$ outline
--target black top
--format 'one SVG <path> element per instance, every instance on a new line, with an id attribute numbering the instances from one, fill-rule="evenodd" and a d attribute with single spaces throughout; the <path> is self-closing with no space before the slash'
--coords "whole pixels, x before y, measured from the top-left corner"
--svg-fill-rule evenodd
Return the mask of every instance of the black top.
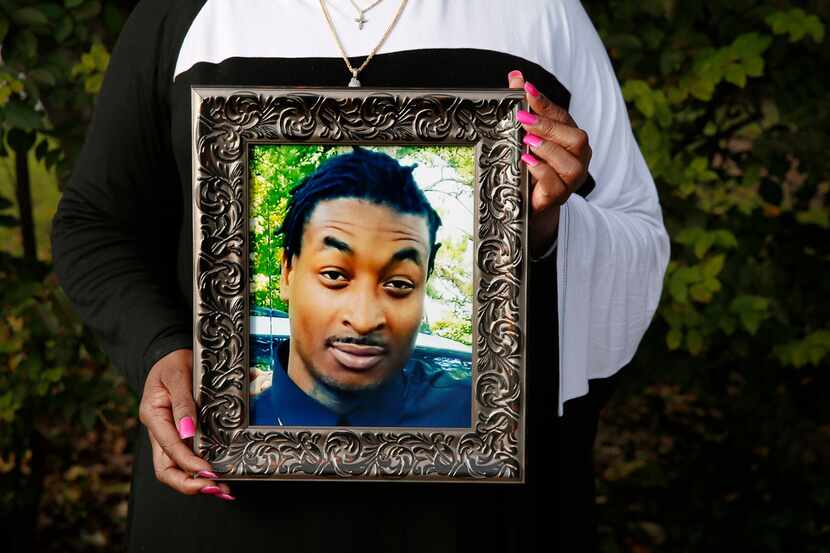
<path id="1" fill-rule="evenodd" d="M 314 10 L 315 0 L 283 2 L 271 35 L 254 36 L 222 30 L 235 24 L 231 19 L 193 22 L 198 14 L 211 16 L 210 5 L 226 10 L 278 9 L 264 0 L 242 2 L 143 0 L 131 15 L 114 49 L 86 141 L 71 180 L 65 188 L 53 226 L 53 252 L 57 277 L 85 323 L 96 333 L 114 365 L 126 375 L 131 387 L 140 395 L 148 369 L 163 355 L 176 349 L 192 347 L 192 266 L 190 85 L 344 86 L 349 76 L 342 59 L 335 54 L 322 57 L 236 55 L 258 39 L 262 47 L 281 38 L 278 25 L 291 32 L 293 11 Z M 527 483 L 522 485 L 346 482 L 232 482 L 233 503 L 208 496 L 184 496 L 156 481 L 146 427 L 139 428 L 129 515 L 129 551 L 243 551 L 247 547 L 295 552 L 362 551 L 535 551 L 537 509 L 547 545 L 559 529 L 554 497 L 566 502 L 571 516 L 564 531 L 587 546 L 586 525 L 592 479 L 590 456 L 596 408 L 575 415 L 580 426 L 565 452 L 558 449 L 561 422 L 556 415 L 557 381 L 557 322 L 555 254 L 531 265 L 529 286 Z M 408 49 L 400 47 L 417 34 L 401 20 L 389 40 L 400 49 L 377 54 L 360 76 L 364 86 L 415 87 L 507 87 L 507 73 L 517 68 L 549 98 L 567 108 L 572 95 L 548 69 L 531 59 L 501 49 L 461 46 Z M 457 36 L 476 36 L 485 44 L 491 37 L 516 36 L 516 44 L 551 41 L 544 33 L 549 26 L 501 30 L 516 21 L 494 15 L 489 28 L 469 29 L 464 18 L 449 18 L 440 31 L 449 43 Z M 450 9 L 450 2 L 409 2 L 422 11 Z M 558 489 L 553 476 L 568 459 L 566 489 Z M 309 50 L 332 37 L 310 35 Z M 199 52 L 217 53 L 218 60 L 198 61 Z M 584 196 L 592 189 L 592 180 L 578 191 Z M 200 36 L 211 36 L 215 43 L 199 44 Z M 366 15 L 380 17 L 382 3 Z M 544 7 L 544 17 L 553 17 L 558 11 Z M 540 2 L 526 5 L 531 12 L 546 3 Z M 391 41 L 397 31 L 405 36 L 397 44 Z M 366 58 L 351 58 L 356 67 Z"/>

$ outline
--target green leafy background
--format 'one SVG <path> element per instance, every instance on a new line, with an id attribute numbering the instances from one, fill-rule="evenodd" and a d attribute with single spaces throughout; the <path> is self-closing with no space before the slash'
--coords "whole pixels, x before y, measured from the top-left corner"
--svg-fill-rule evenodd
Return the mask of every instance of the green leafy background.
<path id="1" fill-rule="evenodd" d="M 661 305 L 632 363 L 623 369 L 620 386 L 603 411 L 595 451 L 598 524 L 603 552 L 830 551 L 830 404 L 823 398 L 830 382 L 830 264 L 829 155 L 830 107 L 826 29 L 830 7 L 824 0 L 715 0 L 703 3 L 668 0 L 585 0 L 584 4 L 604 41 L 620 81 L 635 134 L 657 184 L 673 248 Z M 133 2 L 0 0 L 0 307 L 0 511 L 14 531 L 7 551 L 119 551 L 123 547 L 136 415 L 134 399 L 83 324 L 77 319 L 51 272 L 48 235 L 59 191 L 78 153 L 112 45 Z"/>

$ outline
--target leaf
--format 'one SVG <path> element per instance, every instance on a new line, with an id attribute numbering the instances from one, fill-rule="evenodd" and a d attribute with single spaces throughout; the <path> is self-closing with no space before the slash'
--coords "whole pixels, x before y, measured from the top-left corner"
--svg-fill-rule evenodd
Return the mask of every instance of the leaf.
<path id="1" fill-rule="evenodd" d="M 686 344 L 688 349 L 693 355 L 697 355 L 702 351 L 703 347 L 703 338 L 700 332 L 696 329 L 690 329 L 686 336 Z"/>
<path id="2" fill-rule="evenodd" d="M 64 5 L 68 8 L 73 8 L 78 6 L 84 2 L 84 0 L 64 0 Z"/>
<path id="3" fill-rule="evenodd" d="M 808 210 L 796 212 L 795 217 L 798 222 L 802 224 L 812 224 L 826 229 L 830 228 L 830 210 L 819 206 L 815 206 Z"/>
<path id="4" fill-rule="evenodd" d="M 683 332 L 678 328 L 673 328 L 669 330 L 666 336 L 666 343 L 669 350 L 676 350 L 681 346 L 683 338 Z"/>
<path id="5" fill-rule="evenodd" d="M 738 246 L 738 242 L 734 234 L 727 230 L 718 230 L 714 232 L 715 244 L 725 248 L 735 248 Z"/>
<path id="6" fill-rule="evenodd" d="M 73 20 L 69 17 L 63 17 L 60 22 L 59 22 L 54 34 L 55 38 L 58 42 L 64 42 L 71 34 L 73 30 L 74 26 Z"/>
<path id="7" fill-rule="evenodd" d="M 808 354 L 810 362 L 815 366 L 819 366 L 819 365 L 822 360 L 827 354 L 827 350 L 820 348 L 813 347 L 808 350 Z"/>
<path id="8" fill-rule="evenodd" d="M 807 30 L 807 34 L 811 36 L 815 43 L 819 43 L 823 42 L 825 35 L 825 26 L 818 17 L 814 15 L 810 15 L 805 25 Z"/>
<path id="9" fill-rule="evenodd" d="M 706 136 L 713 136 L 716 134 L 717 130 L 717 125 L 712 121 L 708 121 L 710 122 L 707 122 L 703 130 L 703 134 Z"/>
<path id="10" fill-rule="evenodd" d="M 59 4 L 51 3 L 39 3 L 39 8 L 46 17 L 51 20 L 56 20 L 64 15 L 65 11 Z"/>
<path id="11" fill-rule="evenodd" d="M 689 83 L 689 91 L 692 95 L 700 100 L 707 101 L 711 100 L 715 88 L 716 82 L 712 77 L 698 76 Z"/>
<path id="12" fill-rule="evenodd" d="M 705 277 L 714 277 L 718 275 L 721 271 L 723 267 L 725 259 L 725 255 L 721 254 L 720 255 L 716 255 L 708 259 L 704 262 L 702 272 Z"/>
<path id="13" fill-rule="evenodd" d="M 14 34 L 11 45 L 11 49 L 16 61 L 24 65 L 28 65 L 36 59 L 38 48 L 38 41 L 36 36 L 30 30 L 26 30 Z M 5 47 L 3 53 L 5 59 Z"/>
<path id="14" fill-rule="evenodd" d="M 762 35 L 756 32 L 739 35 L 735 40 L 731 46 L 731 51 L 743 59 L 757 57 L 767 49 L 772 41 L 772 37 L 766 35 Z"/>
<path id="15" fill-rule="evenodd" d="M 753 57 L 745 60 L 743 66 L 747 76 L 758 77 L 763 75 L 764 66 L 764 62 L 763 58 L 759 57 Z"/>
<path id="16" fill-rule="evenodd" d="M 675 300 L 680 303 L 686 303 L 688 300 L 688 285 L 699 280 L 699 268 L 695 267 L 681 267 L 672 273 L 669 279 L 668 286 L 669 292 Z"/>
<path id="17" fill-rule="evenodd" d="M 7 18 L 0 16 L 0 44 L 4 40 L 8 32 L 10 24 Z"/>
<path id="18" fill-rule="evenodd" d="M 101 3 L 97 0 L 92 1 L 86 0 L 78 9 L 73 12 L 77 21 L 82 21 L 97 16 L 101 11 Z"/>
<path id="19" fill-rule="evenodd" d="M 737 314 L 741 322 L 747 331 L 752 335 L 756 333 L 760 325 L 768 316 L 767 311 L 769 304 L 768 298 L 750 295 L 740 295 L 735 298 L 730 305 L 730 311 Z"/>
<path id="20" fill-rule="evenodd" d="M 635 102 L 635 104 L 639 111 L 644 114 L 648 118 L 654 117 L 655 111 L 655 104 L 653 99 L 650 94 L 646 95 L 639 96 Z"/>
<path id="21" fill-rule="evenodd" d="M 41 114 L 36 111 L 25 103 L 15 99 L 11 99 L 5 108 L 6 122 L 7 125 L 24 131 L 32 131 L 41 128 Z"/>
<path id="22" fill-rule="evenodd" d="M 92 46 L 89 52 L 95 69 L 99 71 L 105 71 L 109 63 L 110 55 L 105 46 L 99 42 L 95 42 Z"/>
<path id="23" fill-rule="evenodd" d="M 16 10 L 12 13 L 12 20 L 19 25 L 48 25 L 49 21 L 46 15 L 39 9 L 32 7 L 23 7 Z"/>
<path id="24" fill-rule="evenodd" d="M 702 284 L 698 283 L 691 286 L 689 290 L 689 294 L 692 298 L 694 300 L 701 303 L 707 303 L 711 302 L 712 296 L 711 292 Z"/>
<path id="25" fill-rule="evenodd" d="M 824 38 L 824 25 L 816 15 L 808 14 L 801 8 L 796 8 L 786 11 L 780 11 L 771 13 L 765 18 L 765 22 L 771 27 L 774 34 L 788 34 L 790 43 L 800 40 L 805 36 L 809 34 L 816 43 L 822 42 Z"/>
<path id="26" fill-rule="evenodd" d="M 715 243 L 715 237 L 713 233 L 706 233 L 701 236 L 695 241 L 694 248 L 694 252 L 696 256 L 700 259 L 702 259 L 711 246 Z"/>
<path id="27" fill-rule="evenodd" d="M 688 96 L 689 92 L 687 88 L 683 87 L 678 87 L 670 86 L 666 89 L 667 96 L 669 103 L 674 104 L 679 104 L 686 100 Z"/>
<path id="28" fill-rule="evenodd" d="M 104 76 L 102 73 L 97 73 L 99 74 L 92 75 L 86 78 L 84 82 L 84 88 L 86 92 L 93 95 L 98 93 L 102 85 Z"/>
<path id="29" fill-rule="evenodd" d="M 50 86 L 54 86 L 56 82 L 56 78 L 48 69 L 44 68 L 38 68 L 30 71 L 28 74 L 29 77 L 38 82 Z"/>
<path id="30" fill-rule="evenodd" d="M 742 88 L 744 88 L 747 82 L 745 70 L 741 66 L 733 64 L 726 69 L 725 76 L 725 80 Z"/>
<path id="31" fill-rule="evenodd" d="M 708 291 L 712 293 L 720 291 L 722 287 L 721 283 L 718 279 L 714 278 L 707 278 L 701 283 Z"/>
<path id="32" fill-rule="evenodd" d="M 692 174 L 697 174 L 702 172 L 706 170 L 709 166 L 709 162 L 707 158 L 698 156 L 694 158 L 690 164 L 690 169 L 692 170 Z"/>
<path id="33" fill-rule="evenodd" d="M 736 328 L 736 321 L 733 317 L 727 316 L 723 316 L 718 320 L 718 325 L 724 332 L 727 336 L 731 336 L 735 332 Z"/>
<path id="34" fill-rule="evenodd" d="M 691 244 L 697 241 L 699 237 L 703 235 L 706 231 L 700 227 L 686 227 L 680 232 L 674 236 L 674 241 L 680 244 L 687 245 Z"/>

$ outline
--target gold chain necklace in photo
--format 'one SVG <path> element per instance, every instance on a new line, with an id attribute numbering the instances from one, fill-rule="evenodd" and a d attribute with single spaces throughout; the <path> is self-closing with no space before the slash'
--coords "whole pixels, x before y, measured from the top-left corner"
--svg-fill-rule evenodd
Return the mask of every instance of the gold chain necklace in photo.
<path id="1" fill-rule="evenodd" d="M 352 75 L 352 77 L 348 84 L 349 87 L 360 87 L 361 84 L 357 77 L 360 72 L 364 69 L 387 38 L 397 22 L 408 0 L 402 0 L 402 1 L 392 22 L 377 45 L 372 50 L 365 61 L 356 69 L 352 66 L 347 56 L 336 30 L 324 0 L 319 0 L 328 25 L 339 49 L 342 57 L 345 62 L 348 69 Z"/>

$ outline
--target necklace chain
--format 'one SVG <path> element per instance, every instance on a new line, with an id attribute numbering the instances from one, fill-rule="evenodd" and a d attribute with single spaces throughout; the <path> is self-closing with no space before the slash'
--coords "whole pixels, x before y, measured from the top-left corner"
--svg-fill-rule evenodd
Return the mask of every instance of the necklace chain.
<path id="1" fill-rule="evenodd" d="M 365 8 L 360 8 L 354 0 L 349 0 L 353 6 L 358 12 L 358 18 L 354 20 L 358 23 L 358 25 L 360 30 L 362 30 L 364 25 L 368 20 L 364 18 L 364 14 L 379 4 L 383 0 L 377 0 Z"/>
<path id="2" fill-rule="evenodd" d="M 332 34 L 340 51 L 341 55 L 353 77 L 348 86 L 361 86 L 357 78 L 358 74 L 366 67 L 380 47 L 381 47 L 391 32 L 398 20 L 408 0 L 402 0 L 398 9 L 392 22 L 377 45 L 372 50 L 365 61 L 356 70 L 352 65 L 349 60 L 335 27 L 325 3 L 325 0 L 319 0 L 323 12 Z"/>

